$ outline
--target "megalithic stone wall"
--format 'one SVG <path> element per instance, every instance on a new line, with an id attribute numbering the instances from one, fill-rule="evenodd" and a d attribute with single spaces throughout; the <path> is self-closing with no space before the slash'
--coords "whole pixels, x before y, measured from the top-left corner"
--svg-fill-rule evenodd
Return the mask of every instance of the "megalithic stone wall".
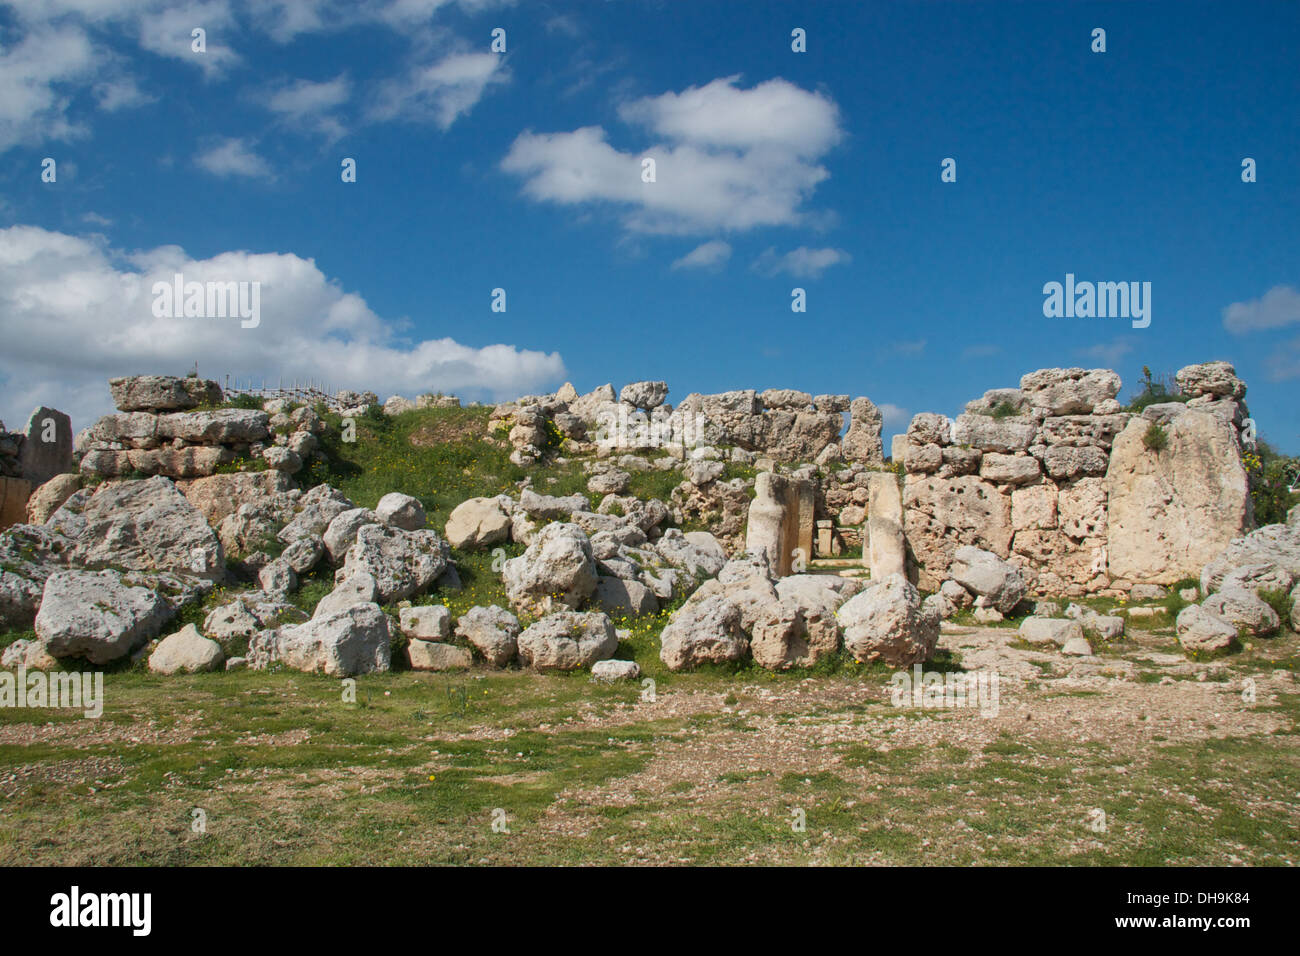
<path id="1" fill-rule="evenodd" d="M 1018 389 L 996 389 L 971 402 L 955 421 L 930 413 L 916 415 L 899 447 L 906 474 L 903 495 L 904 525 L 914 576 L 922 588 L 934 590 L 945 580 L 954 551 L 964 545 L 977 545 L 1019 565 L 1032 590 L 1041 594 L 1125 593 L 1136 583 L 1169 583 L 1192 575 L 1250 525 L 1249 488 L 1241 454 L 1245 386 L 1226 362 L 1185 367 L 1176 378 L 1189 401 L 1150 406 L 1139 415 L 1124 411 L 1117 399 L 1122 382 L 1113 370 L 1043 369 L 1023 376 Z M 1161 448 L 1150 447 L 1146 436 L 1153 423 L 1163 429 L 1168 442 Z"/>

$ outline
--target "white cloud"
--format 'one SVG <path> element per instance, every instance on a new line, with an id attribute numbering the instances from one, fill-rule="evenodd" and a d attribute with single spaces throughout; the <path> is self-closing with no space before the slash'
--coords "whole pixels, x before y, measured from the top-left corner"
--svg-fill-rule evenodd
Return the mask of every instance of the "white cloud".
<path id="1" fill-rule="evenodd" d="M 32 144 L 55 140 L 68 140 L 87 134 L 84 127 L 68 120 L 66 115 L 71 89 L 92 75 L 99 57 L 86 33 L 75 27 L 43 28 L 30 31 L 18 42 L 0 49 L 0 152 L 21 143 Z"/>
<path id="2" fill-rule="evenodd" d="M 1118 338 L 1106 343 L 1100 343 L 1078 350 L 1078 354 L 1103 363 L 1104 367 L 1111 368 L 1119 364 L 1123 357 L 1132 352 L 1134 345 L 1130 339 Z"/>
<path id="3" fill-rule="evenodd" d="M 345 73 L 333 79 L 319 82 L 303 79 L 298 79 L 279 86 L 265 100 L 265 107 L 280 116 L 291 125 L 313 129 L 323 134 L 330 140 L 339 139 L 345 132 L 344 126 L 333 111 L 347 101 L 351 94 L 351 82 Z"/>
<path id="4" fill-rule="evenodd" d="M 753 265 L 754 271 L 770 277 L 783 273 L 800 278 L 818 278 L 829 267 L 851 261 L 850 255 L 842 250 L 831 248 L 812 249 L 802 246 L 778 256 L 774 248 L 769 248 L 762 253 Z"/>
<path id="5" fill-rule="evenodd" d="M 877 406 L 882 416 L 882 427 L 904 431 L 910 423 L 912 415 L 908 409 L 889 403 L 884 403 Z"/>
<path id="6" fill-rule="evenodd" d="M 730 258 L 732 251 L 730 244 L 721 240 L 713 240 L 700 245 L 687 254 L 674 261 L 671 266 L 673 270 L 694 268 L 709 269 L 717 269 Z"/>
<path id="7" fill-rule="evenodd" d="M 815 158 L 823 154 L 842 139 L 838 107 L 827 96 L 808 92 L 778 77 L 745 90 L 737 88 L 738 75 L 716 79 L 703 87 L 691 87 L 681 93 L 669 92 L 623 104 L 618 111 L 624 122 L 639 124 L 673 141 L 732 150 L 759 150 L 769 148 L 797 156 Z"/>
<path id="8" fill-rule="evenodd" d="M 658 141 L 626 153 L 610 145 L 604 128 L 589 125 L 566 133 L 520 133 L 502 162 L 503 170 L 524 177 L 524 194 L 536 200 L 566 205 L 609 203 L 621 208 L 624 227 L 636 233 L 687 234 L 719 230 L 738 231 L 763 226 L 805 224 L 811 217 L 801 209 L 818 184 L 830 175 L 816 160 L 842 137 L 837 106 L 827 98 L 801 89 L 778 78 L 746 90 L 738 89 L 734 75 L 702 86 L 624 103 L 618 112 L 626 122 L 644 125 Z M 642 159 L 656 160 L 656 182 L 642 183 Z"/>
<path id="9" fill-rule="evenodd" d="M 1254 331 L 1278 328 L 1295 323 L 1300 323 L 1300 292 L 1291 286 L 1279 285 L 1269 290 L 1262 298 L 1244 302 L 1233 303 L 1223 309 L 1223 327 L 1236 335 Z"/>
<path id="10" fill-rule="evenodd" d="M 93 91 L 100 109 L 105 112 L 110 113 L 123 109 L 139 107 L 156 101 L 157 97 L 142 91 L 134 78 L 127 74 L 119 77 L 96 84 Z"/>
<path id="11" fill-rule="evenodd" d="M 198 154 L 195 159 L 196 164 L 214 175 L 222 177 L 241 176 L 251 178 L 271 178 L 272 170 L 269 164 L 259 156 L 240 138 L 229 138 L 216 145 Z"/>
<path id="12" fill-rule="evenodd" d="M 490 87 L 509 81 L 509 75 L 502 55 L 490 53 L 455 53 L 430 64 L 414 66 L 401 76 L 381 85 L 371 110 L 371 119 L 378 121 L 401 119 L 418 122 L 432 122 L 445 131 L 461 116 L 471 111 Z"/>
<path id="13" fill-rule="evenodd" d="M 41 403 L 67 411 L 81 428 L 111 409 L 106 380 L 115 375 L 144 373 L 183 374 L 196 362 L 205 377 L 313 378 L 346 387 L 412 395 L 431 390 L 507 398 L 562 380 L 566 372 L 560 355 L 500 344 L 475 349 L 447 338 L 412 341 L 400 336 L 397 323 L 377 316 L 359 294 L 345 292 L 310 260 L 292 254 L 228 252 L 203 260 L 193 260 L 178 246 L 165 246 L 124 256 L 109 249 L 102 242 L 25 225 L 0 230 L 0 340 L 7 344 L 0 357 L 0 419 L 20 426 L 33 406 Z M 256 328 L 242 329 L 238 319 L 159 319 L 151 313 L 153 282 L 170 282 L 177 271 L 188 281 L 260 281 L 262 323 Z"/>

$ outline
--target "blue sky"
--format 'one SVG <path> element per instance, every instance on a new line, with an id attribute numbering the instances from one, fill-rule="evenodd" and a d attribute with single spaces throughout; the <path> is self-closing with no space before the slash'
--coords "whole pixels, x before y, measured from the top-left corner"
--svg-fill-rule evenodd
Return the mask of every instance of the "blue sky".
<path id="1" fill-rule="evenodd" d="M 0 5 L 0 417 L 15 428 L 37 401 L 70 410 L 81 425 L 108 408 L 107 376 L 142 371 L 273 377 L 308 375 L 386 395 L 444 389 L 473 399 L 663 377 L 678 401 L 691 391 L 778 387 L 868 396 L 886 409 L 888 434 L 918 411 L 958 412 L 966 400 L 1044 366 L 1115 367 L 1130 393 L 1144 363 L 1158 374 L 1220 357 L 1235 362 L 1261 433 L 1290 453 L 1300 452 L 1299 70 L 1300 3 L 554 3 L 274 0 L 47 0 Z M 228 319 L 159 319 L 150 314 L 150 282 L 180 270 L 193 279 L 261 281 L 262 324 L 249 330 Z M 1070 273 L 1080 280 L 1151 282 L 1151 325 L 1139 330 L 1124 318 L 1044 318 L 1042 286 Z M 340 182 L 341 158 L 356 158 L 357 183 Z M 806 289 L 807 313 L 790 312 L 792 288 Z M 957 182 L 940 182 L 941 160 L 956 159 Z M 656 182 L 641 183 L 642 158 L 656 158 Z M 1258 182 L 1242 183 L 1242 158 L 1256 160 Z M 489 52 L 495 27 L 506 30 L 506 54 Z M 205 53 L 191 51 L 191 28 L 207 30 Z M 793 28 L 807 31 L 807 53 L 791 51 Z M 56 160 L 57 182 L 41 182 L 43 158 Z M 1090 50 L 1095 27 L 1106 29 L 1106 53 Z M 490 310 L 496 287 L 506 289 L 507 311 Z"/>

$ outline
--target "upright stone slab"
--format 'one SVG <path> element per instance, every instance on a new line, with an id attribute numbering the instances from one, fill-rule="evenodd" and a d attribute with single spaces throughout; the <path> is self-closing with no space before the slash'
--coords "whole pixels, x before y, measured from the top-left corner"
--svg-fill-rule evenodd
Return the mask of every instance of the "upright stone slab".
<path id="1" fill-rule="evenodd" d="M 901 496 L 896 478 L 892 473 L 879 472 L 868 475 L 868 546 L 864 550 L 864 565 L 870 568 L 872 580 L 883 580 L 893 574 L 905 575 L 905 545 Z"/>
<path id="2" fill-rule="evenodd" d="M 755 496 L 749 506 L 746 530 L 746 550 L 756 553 L 761 552 L 765 553 L 774 572 L 785 575 L 789 569 L 789 557 L 784 554 L 785 548 L 787 513 L 785 497 L 785 478 L 769 471 L 758 473 L 755 483 Z M 783 559 L 785 570 L 781 570 Z"/>
<path id="3" fill-rule="evenodd" d="M 64 413 L 42 406 L 35 409 L 29 418 L 25 431 L 25 437 L 19 453 L 19 462 L 23 478 L 30 482 L 33 487 L 37 487 L 56 475 L 76 471 L 73 456 L 73 437 L 70 417 Z"/>
<path id="4" fill-rule="evenodd" d="M 1165 448 L 1148 449 L 1146 437 L 1152 421 L 1136 416 L 1115 439 L 1106 476 L 1108 562 L 1110 576 L 1138 583 L 1168 584 L 1195 575 L 1225 549 L 1231 540 L 1248 531 L 1251 515 L 1249 489 L 1238 437 L 1232 423 L 1208 411 L 1188 408 L 1162 426 L 1166 437 Z"/>
<path id="5" fill-rule="evenodd" d="M 797 550 L 805 563 L 812 558 L 813 550 L 815 488 L 811 480 L 794 479 L 771 472 L 760 472 L 756 479 L 755 496 L 749 507 L 746 532 L 746 550 L 766 552 L 774 574 L 784 577 L 793 571 Z"/>
<path id="6" fill-rule="evenodd" d="M 32 490 L 32 484 L 24 479 L 0 477 L 0 530 L 26 522 L 26 506 Z"/>

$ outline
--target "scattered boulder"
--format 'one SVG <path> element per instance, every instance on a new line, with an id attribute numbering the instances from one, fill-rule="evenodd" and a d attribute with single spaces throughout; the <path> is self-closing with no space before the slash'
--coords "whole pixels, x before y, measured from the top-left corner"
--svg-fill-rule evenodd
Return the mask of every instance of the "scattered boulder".
<path id="1" fill-rule="evenodd" d="M 364 508 L 354 508 L 340 512 L 331 520 L 322 537 L 326 549 L 332 561 L 337 562 L 345 558 L 347 550 L 356 542 L 357 532 L 364 525 L 381 523 L 379 517 L 373 510 Z"/>
<path id="2" fill-rule="evenodd" d="M 1085 640 L 1083 628 L 1079 621 L 1063 618 L 1049 618 L 1030 616 L 1022 621 L 1019 630 L 1019 637 L 1029 644 L 1040 644 L 1051 643 L 1063 647 L 1070 641 Z"/>
<path id="3" fill-rule="evenodd" d="M 388 617 L 375 603 L 354 604 L 331 615 L 315 617 L 303 624 L 261 632 L 250 642 L 248 657 L 250 668 L 263 669 L 278 661 L 291 669 L 307 672 L 319 672 L 336 677 L 348 677 L 360 674 L 388 670 L 390 666 L 391 640 Z"/>
<path id="4" fill-rule="evenodd" d="M 354 569 L 350 572 L 342 568 L 336 575 L 335 587 L 317 603 L 312 615 L 313 619 L 328 617 L 359 604 L 375 603 L 380 598 L 376 579 L 368 570 Z"/>
<path id="5" fill-rule="evenodd" d="M 18 639 L 5 648 L 0 658 L 0 665 L 7 669 L 44 670 L 53 670 L 58 668 L 58 661 L 48 653 L 39 640 Z"/>
<path id="6" fill-rule="evenodd" d="M 986 599 L 986 603 L 1004 615 L 1010 613 L 1026 594 L 1026 586 L 1018 568 L 991 552 L 971 546 L 963 546 L 955 551 L 949 569 L 949 576 L 969 592 Z"/>
<path id="7" fill-rule="evenodd" d="M 411 639 L 407 646 L 408 659 L 412 670 L 433 671 L 441 671 L 457 669 L 467 669 L 473 665 L 470 649 L 452 644 L 416 639 Z"/>
<path id="8" fill-rule="evenodd" d="M 611 657 L 616 652 L 619 642 L 613 625 L 608 616 L 602 613 L 583 613 L 571 611 L 561 611 L 547 616 L 522 631 L 517 640 L 519 658 L 524 665 L 540 671 L 555 670 L 570 670 L 590 666 L 596 662 Z"/>
<path id="9" fill-rule="evenodd" d="M 180 630 L 162 639 L 149 657 L 148 667 L 151 672 L 165 675 L 211 671 L 220 668 L 224 661 L 224 653 L 218 643 L 203 636 L 193 624 L 189 624 Z"/>
<path id="10" fill-rule="evenodd" d="M 631 661 L 607 659 L 598 661 L 591 666 L 592 679 L 604 682 L 613 682 L 621 680 L 634 680 L 641 675 L 639 666 L 635 661 Z"/>
<path id="11" fill-rule="evenodd" d="M 740 608 L 720 594 L 702 595 L 698 590 L 672 618 L 662 631 L 660 658 L 673 671 L 690 669 L 702 664 L 738 662 L 748 658 L 750 651 L 749 637 L 742 628 Z"/>
<path id="12" fill-rule="evenodd" d="M 589 539 L 576 524 L 556 522 L 543 527 L 522 555 L 505 561 L 503 569 L 503 579 L 510 604 L 519 611 L 546 614 L 557 606 L 577 608 L 596 591 L 598 574 Z"/>
<path id="13" fill-rule="evenodd" d="M 161 595 L 148 588 L 128 585 L 120 572 L 112 570 L 94 571 L 69 570 L 54 572 L 46 582 L 35 622 L 35 632 L 48 653 L 55 657 L 84 657 L 94 664 L 106 664 L 126 656 L 155 637 L 174 612 Z"/>
<path id="14" fill-rule="evenodd" d="M 490 665 L 503 668 L 515 657 L 520 626 L 518 619 L 512 613 L 496 605 L 473 607 L 458 619 L 455 629 L 456 636 L 471 644 Z"/>
<path id="15" fill-rule="evenodd" d="M 453 509 L 448 519 L 445 530 L 450 547 L 460 550 L 478 550 L 509 539 L 512 522 L 510 512 L 499 498 L 485 498 L 481 497 L 466 500 Z"/>
<path id="16" fill-rule="evenodd" d="M 669 389 L 666 383 L 661 381 L 643 381 L 625 385 L 618 396 L 620 402 L 648 411 L 654 409 L 663 404 L 667 397 Z"/>
<path id="17" fill-rule="evenodd" d="M 1253 636 L 1267 636 L 1277 632 L 1281 623 L 1274 609 L 1253 593 L 1242 588 L 1225 588 L 1205 599 L 1200 606 L 1206 611 Z"/>
<path id="18" fill-rule="evenodd" d="M 407 531 L 417 531 L 424 528 L 426 521 L 425 509 L 419 500 L 409 495 L 393 492 L 383 496 L 376 505 L 375 513 L 384 524 Z"/>
<path id="19" fill-rule="evenodd" d="M 41 485 L 33 492 L 26 505 L 26 518 L 28 524 L 37 525 L 43 524 L 81 487 L 81 477 L 78 473 L 56 475 Z"/>
<path id="20" fill-rule="evenodd" d="M 623 616 L 638 616 L 654 613 L 659 610 L 659 600 L 651 589 L 637 580 L 627 580 L 614 576 L 603 575 L 598 577 L 594 598 L 597 605 L 606 612 Z"/>
<path id="21" fill-rule="evenodd" d="M 893 574 L 852 598 L 840 607 L 837 616 L 844 630 L 844 646 L 858 662 L 881 661 L 893 667 L 906 667 L 927 660 L 937 645 L 939 633 L 939 617 L 933 606 L 925 608 L 918 590 L 902 574 Z"/>
<path id="22" fill-rule="evenodd" d="M 153 571 L 177 571 L 214 581 L 222 580 L 226 573 L 221 543 L 202 515 L 166 477 L 154 477 L 146 480 L 133 480 L 100 486 L 87 500 L 74 521 L 79 530 L 69 562 L 84 567 L 109 567 Z M 57 520 L 80 496 L 74 494 L 50 520 Z"/>
<path id="23" fill-rule="evenodd" d="M 1175 626 L 1179 642 L 1188 652 L 1213 652 L 1223 650 L 1231 646 L 1237 640 L 1237 629 L 1227 622 L 1198 605 L 1190 605 L 1178 613 Z"/>
<path id="24" fill-rule="evenodd" d="M 449 546 L 434 530 L 405 531 L 385 525 L 366 525 L 357 529 L 356 542 L 347 550 L 342 571 L 344 578 L 360 572 L 368 573 L 374 579 L 381 603 L 388 603 L 410 597 L 430 586 L 448 566 Z"/>
<path id="25" fill-rule="evenodd" d="M 446 641 L 450 633 L 450 613 L 444 605 L 428 605 L 426 606 L 404 607 L 399 610 L 400 631 L 410 639 L 428 642 Z"/>

